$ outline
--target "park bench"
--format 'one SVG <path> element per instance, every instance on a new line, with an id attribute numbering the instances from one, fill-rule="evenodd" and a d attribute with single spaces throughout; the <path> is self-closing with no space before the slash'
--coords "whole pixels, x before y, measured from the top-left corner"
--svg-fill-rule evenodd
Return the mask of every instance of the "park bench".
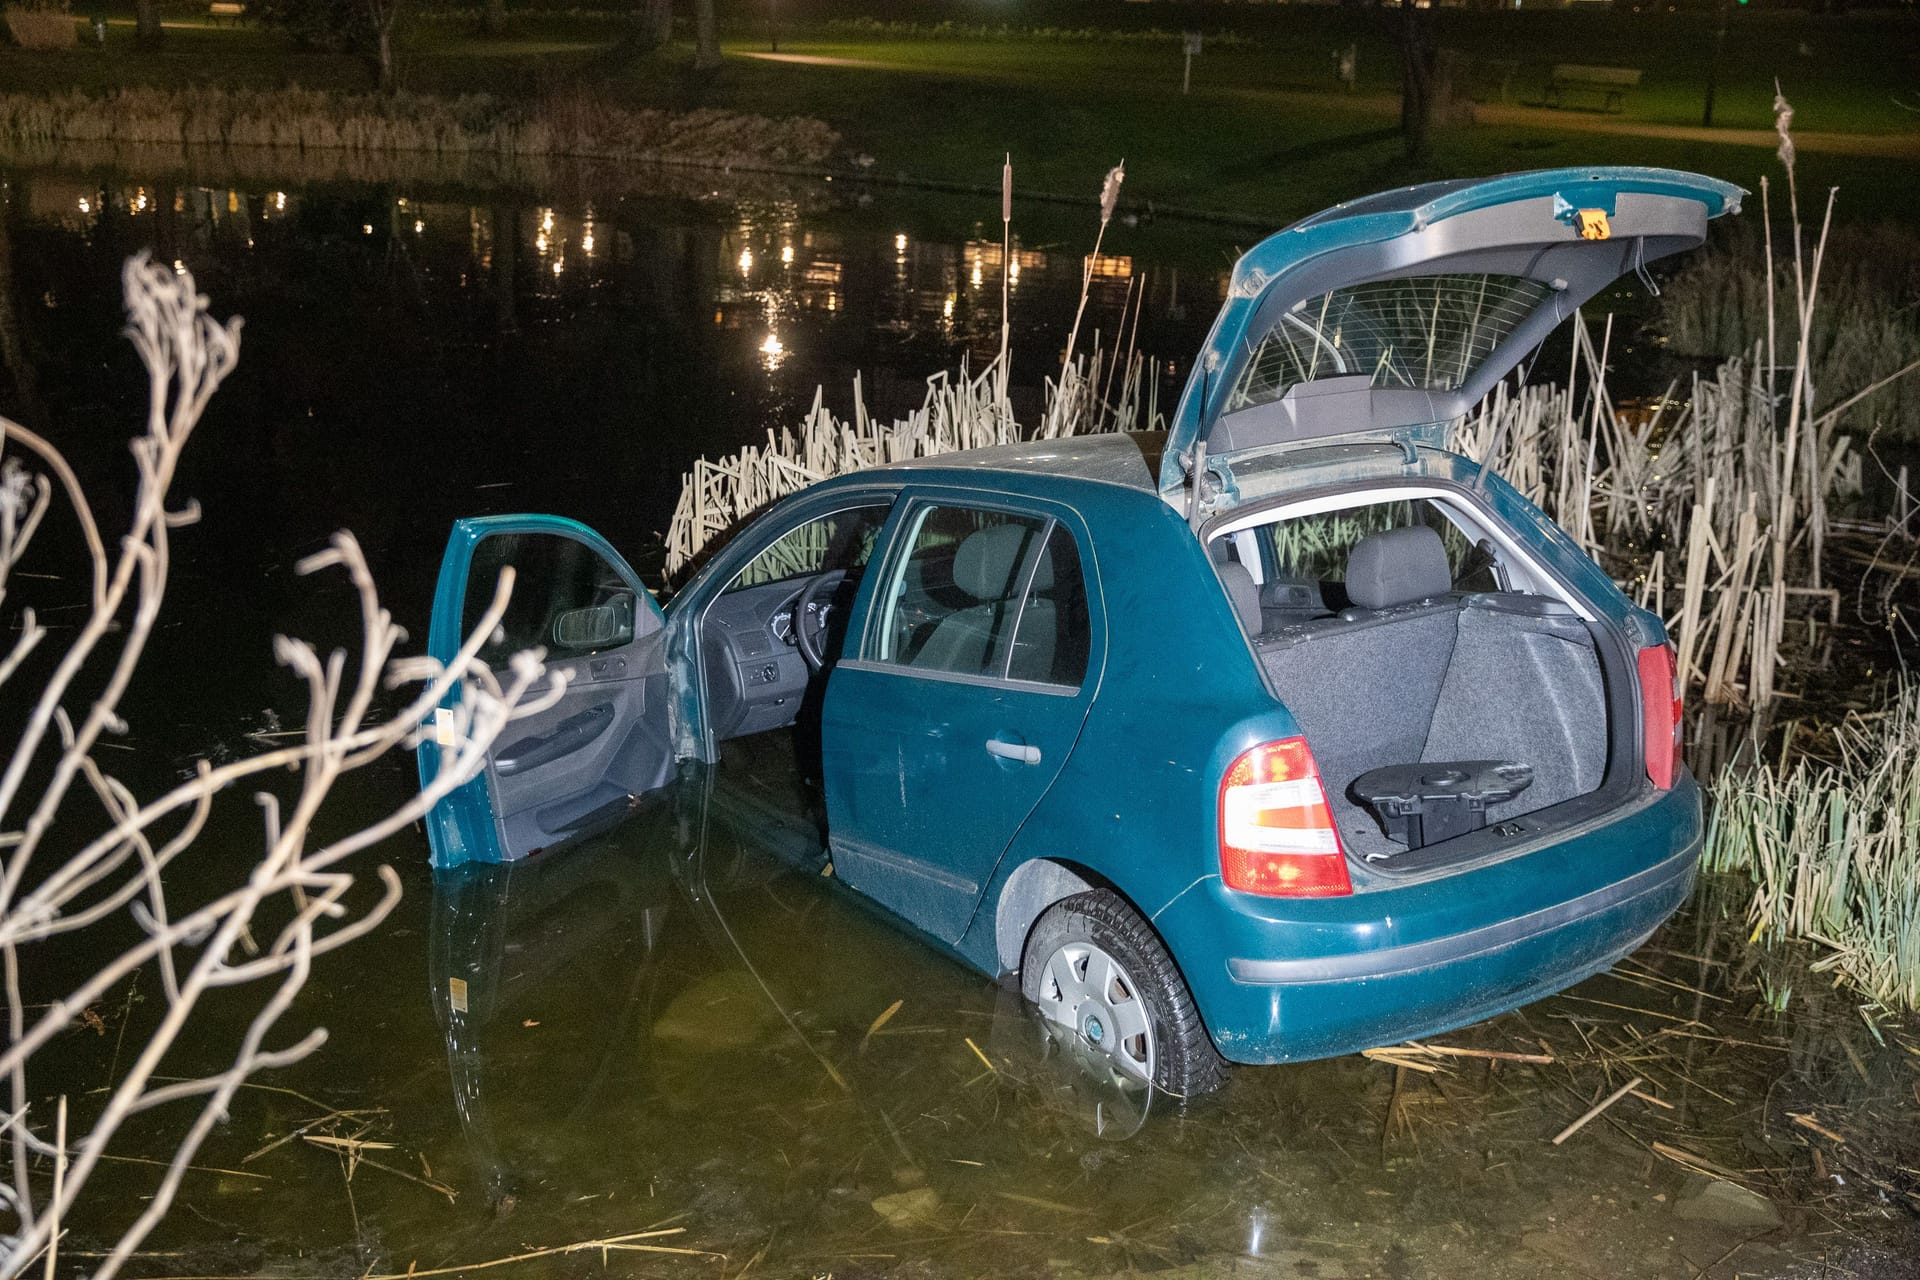
<path id="1" fill-rule="evenodd" d="M 1548 105 L 1564 106 L 1564 95 L 1569 91 L 1589 92 L 1601 95 L 1605 111 L 1616 111 L 1622 108 L 1626 91 L 1639 86 L 1643 73 L 1640 69 L 1574 64 L 1558 64 L 1552 67 L 1545 91 Z"/>
<path id="2" fill-rule="evenodd" d="M 232 0 L 211 0 L 208 11 L 210 21 L 217 24 L 223 18 L 236 23 L 244 18 L 246 11 L 246 5 Z"/>

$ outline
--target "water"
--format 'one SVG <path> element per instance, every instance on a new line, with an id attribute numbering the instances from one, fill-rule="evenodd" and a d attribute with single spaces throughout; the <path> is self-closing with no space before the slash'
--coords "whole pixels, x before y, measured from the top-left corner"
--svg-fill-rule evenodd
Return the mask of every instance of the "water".
<path id="1" fill-rule="evenodd" d="M 406 889 L 398 909 L 369 937 L 323 960 L 271 1044 L 325 1025 L 326 1047 L 242 1094 L 139 1264 L 139 1274 L 321 1276 L 433 1270 L 610 1237 L 676 1254 L 593 1248 L 527 1259 L 512 1274 L 855 1276 L 1444 1276 L 1813 1274 L 1820 1265 L 1894 1276 L 1913 1255 L 1920 1042 L 1893 1025 L 1875 1029 L 1799 955 L 1745 947 L 1736 892 L 1708 891 L 1618 972 L 1442 1041 L 1552 1062 L 1434 1059 L 1435 1075 L 1358 1059 L 1237 1072 L 1222 1094 L 1185 1105 L 1104 1085 L 1036 1025 L 1016 998 L 878 916 L 822 872 L 817 823 L 780 741 L 735 743 L 717 770 L 695 770 L 600 842 L 522 865 L 435 879 L 416 832 L 379 849 Z M 178 577 L 131 718 L 128 783 L 153 795 L 196 755 L 233 756 L 298 718 L 301 699 L 266 650 L 273 631 L 349 639 L 345 589 L 291 578 L 290 564 L 340 526 L 359 532 L 397 614 L 417 631 L 447 523 L 456 515 L 527 509 L 572 513 L 636 549 L 664 524 L 684 465 L 796 420 L 820 382 L 843 398 L 856 368 L 882 413 L 916 404 L 925 373 L 998 349 L 997 199 L 845 194 L 820 185 L 682 183 L 669 195 L 572 183 L 545 197 L 342 183 L 221 185 L 199 175 L 36 172 L 8 176 L 0 248 L 8 404 L 67 446 L 106 507 L 126 500 L 124 439 L 141 406 L 136 366 L 117 333 L 117 263 L 139 247 L 191 268 L 219 312 L 248 316 L 242 369 L 219 396 L 183 484 L 208 514 L 182 537 Z M 1167 225 L 1114 229 L 1088 322 L 1112 326 L 1129 279 L 1145 287 L 1140 346 L 1169 354 L 1166 400 L 1216 307 L 1233 234 Z M 1023 222 L 1015 345 L 1030 406 L 1042 357 L 1065 340 L 1090 219 L 1042 209 Z M 120 1074 L 160 1003 L 152 973 L 108 997 L 46 1056 L 40 1086 L 85 1101 Z M 70 1268 L 137 1213 L 181 1117 L 161 1112 L 128 1126 L 67 1243 Z M 1777 1231 L 1683 1217 L 1693 1168 L 1720 1168 L 1783 1207 Z M 258 818 L 235 796 L 180 871 L 186 896 L 231 879 L 258 844 Z M 395 757 L 342 784 L 321 834 L 348 830 L 405 799 L 411 762 Z M 247 1012 L 218 1003 L 162 1069 L 180 1075 L 219 1066 Z M 1633 1075 L 1660 1104 L 1629 1096 L 1558 1147 L 1552 1136 Z M 35 580 L 30 590 L 57 608 L 69 583 Z M 375 897 L 365 866 L 355 908 Z"/>

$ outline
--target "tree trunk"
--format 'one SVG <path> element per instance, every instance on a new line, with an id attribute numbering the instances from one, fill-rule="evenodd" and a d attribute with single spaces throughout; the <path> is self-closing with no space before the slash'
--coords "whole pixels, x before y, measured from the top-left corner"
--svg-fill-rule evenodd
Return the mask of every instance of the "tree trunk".
<path id="1" fill-rule="evenodd" d="M 1412 0 L 1401 0 L 1401 23 L 1400 40 L 1403 69 L 1401 127 L 1406 158 L 1415 164 L 1425 164 L 1430 156 L 1430 134 L 1433 111 L 1434 50 L 1422 11 L 1416 8 Z"/>
<path id="2" fill-rule="evenodd" d="M 379 90 L 383 93 L 392 93 L 397 86 L 392 50 L 391 29 L 389 25 L 382 25 L 378 30 L 376 50 L 378 79 Z"/>
<path id="3" fill-rule="evenodd" d="M 136 0 L 136 45 L 141 48 L 156 48 L 162 43 L 163 33 L 156 0 Z"/>
<path id="4" fill-rule="evenodd" d="M 696 32 L 696 49 L 693 67 L 700 71 L 711 71 L 717 69 L 722 61 L 717 32 L 716 0 L 695 0 Z"/>
<path id="5" fill-rule="evenodd" d="M 647 0 L 645 17 L 646 35 L 654 48 L 663 47 L 671 41 L 673 26 L 673 9 L 672 0 Z"/>
<path id="6" fill-rule="evenodd" d="M 1713 127 L 1714 120 L 1717 79 L 1726 37 L 1729 7 L 1728 0 L 1720 0 L 1716 6 L 1717 18 L 1711 57 L 1709 62 L 1702 121 L 1703 127 Z"/>

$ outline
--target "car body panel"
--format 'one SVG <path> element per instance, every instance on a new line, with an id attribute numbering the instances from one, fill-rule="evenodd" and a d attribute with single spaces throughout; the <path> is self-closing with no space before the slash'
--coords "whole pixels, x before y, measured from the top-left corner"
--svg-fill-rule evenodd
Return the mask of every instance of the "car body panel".
<path id="1" fill-rule="evenodd" d="M 1279 1062 L 1317 1058 L 1446 1031 L 1564 988 L 1630 952 L 1685 899 L 1693 883 L 1702 837 L 1699 790 L 1688 776 L 1671 791 L 1646 795 L 1629 811 L 1516 858 L 1397 890 L 1384 914 L 1377 896 L 1254 904 L 1209 878 L 1154 915 L 1153 923 L 1174 952 L 1221 957 L 1221 962 L 1184 971 L 1210 1032 L 1225 1056 L 1242 1062 Z"/>

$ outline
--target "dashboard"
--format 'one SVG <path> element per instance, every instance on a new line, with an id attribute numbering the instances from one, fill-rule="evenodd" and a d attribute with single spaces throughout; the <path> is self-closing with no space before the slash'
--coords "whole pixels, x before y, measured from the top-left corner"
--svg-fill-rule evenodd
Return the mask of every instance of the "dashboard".
<path id="1" fill-rule="evenodd" d="M 802 576 L 739 589 L 722 594 L 708 609 L 703 625 L 702 648 L 710 718 L 717 739 L 727 739 L 779 728 L 794 723 L 812 675 L 794 640 L 794 608 L 798 597 L 814 579 Z M 816 605 L 823 612 L 834 608 L 830 599 Z"/>

